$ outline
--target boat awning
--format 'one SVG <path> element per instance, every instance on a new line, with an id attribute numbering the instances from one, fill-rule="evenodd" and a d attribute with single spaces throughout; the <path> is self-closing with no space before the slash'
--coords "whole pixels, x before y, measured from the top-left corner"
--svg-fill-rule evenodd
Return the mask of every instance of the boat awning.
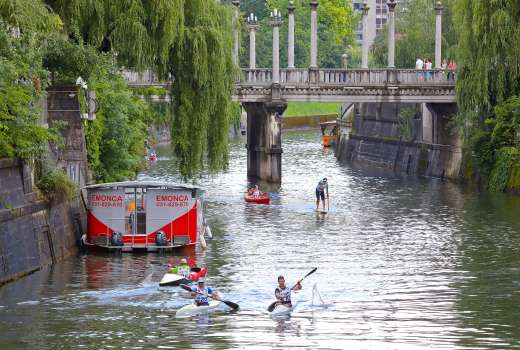
<path id="1" fill-rule="evenodd" d="M 144 188 L 167 189 L 190 190 L 200 193 L 205 191 L 200 187 L 187 184 L 180 184 L 171 182 L 153 181 L 125 181 L 123 182 L 118 182 L 95 184 L 89 185 L 82 188 L 87 190 L 92 189 L 103 189 L 126 188 Z"/>

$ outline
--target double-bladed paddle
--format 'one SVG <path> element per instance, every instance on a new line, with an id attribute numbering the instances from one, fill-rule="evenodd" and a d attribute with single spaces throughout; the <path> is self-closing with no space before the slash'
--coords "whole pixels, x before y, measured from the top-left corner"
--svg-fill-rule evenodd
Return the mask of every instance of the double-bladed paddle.
<path id="1" fill-rule="evenodd" d="M 315 267 L 296 283 L 291 289 L 292 291 L 296 286 L 297 284 L 302 282 L 305 278 L 314 273 L 317 269 L 317 267 Z M 272 312 L 277 304 L 279 303 L 279 301 L 275 301 L 268 306 L 267 310 L 270 312 Z"/>
<path id="2" fill-rule="evenodd" d="M 239 309 L 239 305 L 231 301 L 225 300 L 220 300 L 232 309 L 234 310 L 238 310 Z M 194 291 L 187 285 L 181 284 L 180 287 L 187 291 L 196 293 L 201 295 L 204 294 L 196 291 Z M 219 299 L 216 299 L 210 295 L 207 296 L 213 299 L 217 300 Z"/>

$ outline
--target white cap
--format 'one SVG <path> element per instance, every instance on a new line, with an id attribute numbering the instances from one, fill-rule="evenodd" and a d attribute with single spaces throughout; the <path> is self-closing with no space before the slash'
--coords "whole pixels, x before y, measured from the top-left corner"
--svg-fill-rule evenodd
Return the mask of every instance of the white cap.
<path id="1" fill-rule="evenodd" d="M 182 263 L 180 264 L 187 264 L 187 262 L 186 258 L 182 258 L 180 262 Z"/>
<path id="2" fill-rule="evenodd" d="M 205 282 L 205 278 L 203 277 L 199 277 L 197 281 L 197 283 L 203 282 L 204 283 Z"/>

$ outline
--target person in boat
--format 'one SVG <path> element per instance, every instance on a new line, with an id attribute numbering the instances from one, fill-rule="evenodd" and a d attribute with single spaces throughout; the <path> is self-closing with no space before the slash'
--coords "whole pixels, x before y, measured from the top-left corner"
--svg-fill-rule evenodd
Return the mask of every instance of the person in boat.
<path id="1" fill-rule="evenodd" d="M 255 185 L 255 187 L 250 189 L 248 192 L 249 195 L 256 198 L 260 197 L 263 193 L 259 190 L 258 185 Z"/>
<path id="2" fill-rule="evenodd" d="M 301 283 L 301 279 L 291 288 L 287 287 L 285 281 L 284 276 L 280 275 L 278 278 L 278 285 L 275 290 L 275 296 L 278 301 L 278 304 L 286 305 L 290 307 L 292 307 L 291 298 L 291 292 L 294 290 L 298 290 L 302 289 Z"/>
<path id="3" fill-rule="evenodd" d="M 187 260 L 184 258 L 182 258 L 180 262 L 180 265 L 172 268 L 169 271 L 169 273 L 173 273 L 181 275 L 186 278 L 188 278 L 190 274 L 190 267 L 187 263 Z"/>
<path id="4" fill-rule="evenodd" d="M 323 178 L 318 184 L 316 188 L 316 210 L 320 209 L 319 208 L 320 198 L 323 204 L 323 211 L 325 211 L 325 197 L 329 198 L 328 185 L 327 178 Z"/>
<path id="5" fill-rule="evenodd" d="M 197 306 L 205 306 L 209 305 L 208 300 L 208 296 L 216 300 L 221 300 L 219 296 L 216 291 L 212 290 L 212 288 L 205 286 L 205 281 L 204 277 L 200 277 L 197 281 L 197 285 L 192 287 L 192 291 L 191 296 L 195 298 L 194 301 Z"/>

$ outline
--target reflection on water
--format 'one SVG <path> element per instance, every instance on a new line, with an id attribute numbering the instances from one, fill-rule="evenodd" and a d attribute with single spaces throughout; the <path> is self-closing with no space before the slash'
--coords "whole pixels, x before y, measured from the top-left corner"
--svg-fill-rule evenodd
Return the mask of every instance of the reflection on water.
<path id="1" fill-rule="evenodd" d="M 214 235 L 205 252 L 199 248 L 178 251 L 173 255 L 90 254 L 72 258 L 49 269 L 45 269 L 0 289 L 0 349 L 102 349 L 109 348 L 146 349 L 150 348 L 201 349 L 253 348 L 282 349 L 293 347 L 333 349 L 358 348 L 405 349 L 428 348 L 520 348 L 520 199 L 505 195 L 489 195 L 474 193 L 454 184 L 437 180 L 397 177 L 380 170 L 357 168 L 337 163 L 332 152 L 321 147 L 319 132 L 284 133 L 283 183 L 279 186 L 260 183 L 260 189 L 277 195 L 270 205 L 256 205 L 244 202 L 243 195 L 247 188 L 245 148 L 239 139 L 231 146 L 230 169 L 223 174 L 203 176 L 196 181 L 206 188 L 206 213 Z M 181 290 L 157 286 L 169 262 L 177 264 L 182 257 L 188 258 L 190 263 L 208 267 L 210 276 L 207 284 L 217 289 L 224 298 L 239 303 L 240 311 L 233 313 L 223 304 L 212 314 L 180 319 L 175 318 L 175 311 L 190 302 Z M 277 275 L 284 274 L 290 286 L 316 266 L 319 270 L 303 282 L 303 290 L 295 297 L 295 311 L 288 317 L 273 320 L 265 309 L 272 301 Z M 179 181 L 168 149 L 159 149 L 159 159 L 140 178 Z M 318 180 L 325 176 L 329 179 L 330 211 L 326 216 L 314 213 L 314 189 Z"/>

